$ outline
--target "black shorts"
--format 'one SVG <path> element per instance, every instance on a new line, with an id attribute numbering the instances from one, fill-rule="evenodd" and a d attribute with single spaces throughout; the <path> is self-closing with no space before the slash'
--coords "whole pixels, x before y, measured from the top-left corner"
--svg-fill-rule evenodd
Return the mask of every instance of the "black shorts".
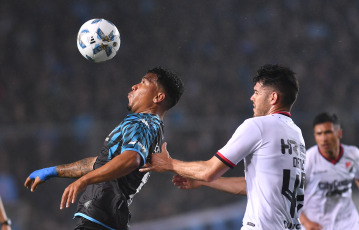
<path id="1" fill-rule="evenodd" d="M 77 222 L 75 227 L 74 230 L 108 230 L 108 228 L 106 228 L 101 225 L 86 219 L 82 217 L 76 217 Z"/>

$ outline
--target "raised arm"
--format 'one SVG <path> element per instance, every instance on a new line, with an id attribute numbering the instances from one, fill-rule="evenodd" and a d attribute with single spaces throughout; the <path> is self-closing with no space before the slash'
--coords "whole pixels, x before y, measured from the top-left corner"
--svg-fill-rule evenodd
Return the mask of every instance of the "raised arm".
<path id="1" fill-rule="evenodd" d="M 221 177 L 217 179 L 210 182 L 194 180 L 192 179 L 183 177 L 179 175 L 175 175 L 172 181 L 173 181 L 174 185 L 175 185 L 182 189 L 193 189 L 197 188 L 201 186 L 205 186 L 219 190 L 225 192 L 238 195 L 242 195 L 245 196 L 246 194 L 246 182 L 244 177 Z"/>
<path id="2" fill-rule="evenodd" d="M 24 183 L 25 187 L 29 189 L 33 192 L 39 184 L 43 183 L 47 180 L 53 177 L 72 178 L 78 178 L 88 173 L 93 170 L 93 166 L 97 158 L 98 157 L 89 157 L 69 164 L 65 164 L 37 170 L 31 173 Z"/>

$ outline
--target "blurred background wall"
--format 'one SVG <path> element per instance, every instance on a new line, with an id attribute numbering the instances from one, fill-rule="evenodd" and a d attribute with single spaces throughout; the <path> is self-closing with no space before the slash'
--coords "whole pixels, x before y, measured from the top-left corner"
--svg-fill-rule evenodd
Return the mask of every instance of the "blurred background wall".
<path id="1" fill-rule="evenodd" d="M 292 112 L 292 118 L 302 129 L 307 148 L 314 144 L 311 124 L 314 116 L 321 111 L 335 112 L 341 117 L 344 131 L 343 143 L 358 145 L 359 117 L 359 61 L 359 1 L 291 0 L 257 1 L 225 0 L 168 1 L 160 0 L 109 0 L 105 1 L 81 0 L 32 0 L 0 0 L 0 193 L 16 230 L 48 229 L 57 230 L 70 229 L 74 225 L 72 218 L 76 205 L 60 212 L 59 205 L 63 190 L 73 180 L 55 178 L 40 186 L 36 192 L 32 193 L 25 189 L 23 184 L 27 176 L 36 169 L 75 161 L 98 153 L 105 138 L 127 113 L 127 94 L 146 72 L 154 66 L 162 66 L 173 70 L 182 76 L 186 89 L 180 103 L 168 113 L 165 119 L 168 148 L 173 157 L 183 160 L 206 160 L 213 156 L 226 142 L 244 119 L 252 116 L 252 104 L 249 99 L 253 91 L 251 79 L 259 67 L 267 63 L 278 63 L 291 67 L 296 73 L 300 83 L 300 94 Z M 172 173 L 152 173 L 150 180 L 134 200 L 131 206 L 133 229 L 149 229 L 140 224 L 163 219 L 167 230 L 178 229 L 179 223 L 189 223 L 181 229 L 214 229 L 218 230 L 239 229 L 245 198 L 203 188 L 191 191 L 181 191 L 171 185 Z M 106 63 L 94 64 L 84 59 L 77 50 L 76 41 L 77 32 L 82 24 L 91 18 L 104 18 L 114 22 L 121 34 L 121 47 L 116 57 Z M 225 175 L 231 176 L 243 176 L 243 165 L 239 165 Z M 237 218 L 228 215 L 238 209 Z"/>

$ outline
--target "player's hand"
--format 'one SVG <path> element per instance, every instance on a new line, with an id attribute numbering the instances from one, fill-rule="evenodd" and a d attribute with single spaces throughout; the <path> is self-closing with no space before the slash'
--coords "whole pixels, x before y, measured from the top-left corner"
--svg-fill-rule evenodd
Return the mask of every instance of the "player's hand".
<path id="1" fill-rule="evenodd" d="M 87 186 L 87 185 L 82 178 L 80 178 L 71 184 L 65 189 L 61 200 L 60 209 L 63 209 L 64 207 L 68 208 L 70 205 L 70 203 L 75 203 L 77 197 Z"/>
<path id="2" fill-rule="evenodd" d="M 306 230 L 321 230 L 323 227 L 318 223 L 308 220 L 308 222 L 307 220 L 304 224 L 303 222 L 303 226 L 304 226 Z"/>
<path id="3" fill-rule="evenodd" d="M 34 192 L 36 188 L 39 184 L 43 183 L 46 181 L 42 181 L 39 177 L 40 176 L 35 177 L 37 178 L 31 179 L 29 176 L 26 180 L 24 184 L 24 185 L 28 190 L 29 188 L 31 192 Z"/>
<path id="4" fill-rule="evenodd" d="M 36 187 L 40 184 L 43 183 L 50 178 L 58 176 L 57 175 L 56 165 L 52 167 L 50 167 L 37 170 L 31 173 L 24 183 L 24 186 L 29 189 L 31 189 L 31 192 L 35 191 Z"/>
<path id="5" fill-rule="evenodd" d="M 151 159 L 151 163 L 147 163 L 138 171 L 143 172 L 147 172 L 151 171 L 162 172 L 169 171 L 171 168 L 171 160 L 172 160 L 166 148 L 167 144 L 165 141 L 162 146 L 162 152 L 160 153 L 156 153 L 152 154 Z"/>
<path id="6" fill-rule="evenodd" d="M 202 186 L 201 182 L 199 181 L 188 178 L 183 177 L 177 174 L 173 177 L 172 181 L 174 184 L 176 186 L 181 189 L 194 189 L 199 187 Z"/>

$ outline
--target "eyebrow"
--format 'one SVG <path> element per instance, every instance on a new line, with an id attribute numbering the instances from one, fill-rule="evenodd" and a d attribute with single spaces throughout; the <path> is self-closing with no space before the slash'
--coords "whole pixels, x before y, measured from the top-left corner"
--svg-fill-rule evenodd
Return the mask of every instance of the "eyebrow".
<path id="1" fill-rule="evenodd" d="M 144 77 L 143 76 L 142 81 L 145 81 L 150 82 L 150 79 L 148 77 Z"/>
<path id="2" fill-rule="evenodd" d="M 159 79 L 150 78 L 145 76 L 141 79 L 146 80 L 149 82 L 157 83 L 158 81 L 157 80 Z"/>
<path id="3" fill-rule="evenodd" d="M 334 131 L 332 130 L 323 130 L 319 131 L 314 132 L 318 134 L 323 133 L 330 133 Z"/>

